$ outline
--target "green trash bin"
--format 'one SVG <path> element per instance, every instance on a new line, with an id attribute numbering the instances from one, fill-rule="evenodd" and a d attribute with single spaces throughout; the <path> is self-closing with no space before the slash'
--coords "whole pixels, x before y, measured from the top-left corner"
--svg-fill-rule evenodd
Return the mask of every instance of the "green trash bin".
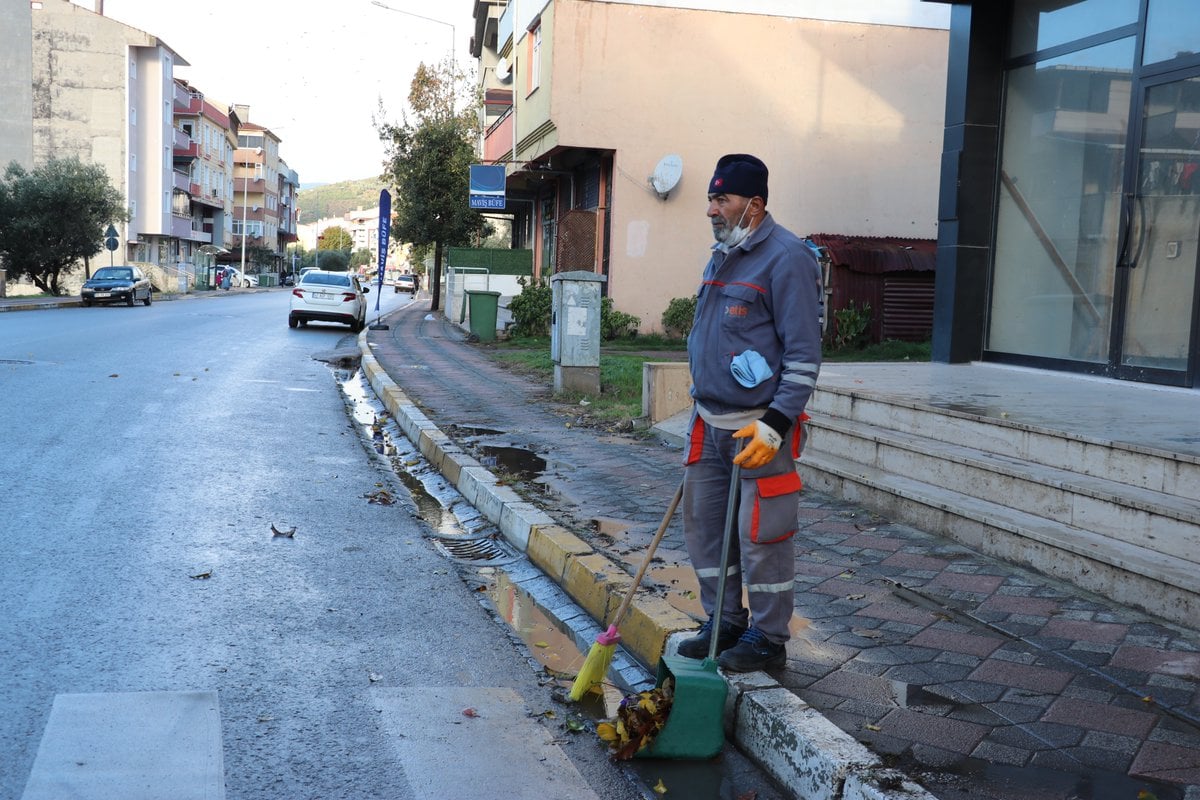
<path id="1" fill-rule="evenodd" d="M 467 290 L 469 309 L 469 326 L 471 333 L 478 337 L 479 341 L 495 341 L 499 292 Z"/>

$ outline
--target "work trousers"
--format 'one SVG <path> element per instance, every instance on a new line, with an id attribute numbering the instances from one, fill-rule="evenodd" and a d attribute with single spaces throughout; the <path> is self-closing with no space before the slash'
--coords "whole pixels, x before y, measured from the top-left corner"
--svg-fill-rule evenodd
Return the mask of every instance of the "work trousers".
<path id="1" fill-rule="evenodd" d="M 801 482 L 794 465 L 799 425 L 793 425 L 779 451 L 768 464 L 753 470 L 741 469 L 736 531 L 731 542 L 721 622 L 756 627 L 773 643 L 782 644 L 790 638 L 789 625 L 794 609 L 794 535 L 798 526 L 798 511 Z M 733 458 L 745 441 L 732 439 L 732 431 L 712 427 L 694 414 L 685 451 L 683 506 L 685 543 L 699 582 L 701 605 L 710 618 L 714 611 Z M 749 609 L 743 604 L 743 588 L 747 594 Z"/>

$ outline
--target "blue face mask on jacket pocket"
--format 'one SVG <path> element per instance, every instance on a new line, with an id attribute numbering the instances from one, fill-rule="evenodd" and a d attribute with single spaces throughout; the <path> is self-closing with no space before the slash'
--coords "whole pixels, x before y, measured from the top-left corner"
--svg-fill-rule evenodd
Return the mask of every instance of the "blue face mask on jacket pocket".
<path id="1" fill-rule="evenodd" d="M 734 378 L 741 385 L 746 388 L 752 388 L 771 378 L 773 374 L 765 359 L 756 350 L 746 350 L 732 359 L 730 368 Z"/>

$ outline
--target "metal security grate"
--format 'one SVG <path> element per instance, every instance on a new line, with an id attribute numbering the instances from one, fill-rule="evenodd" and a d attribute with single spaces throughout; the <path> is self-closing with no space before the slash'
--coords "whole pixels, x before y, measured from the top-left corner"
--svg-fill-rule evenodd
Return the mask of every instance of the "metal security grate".
<path id="1" fill-rule="evenodd" d="M 434 542 L 440 551 L 453 560 L 478 565 L 495 565 L 508 563 L 517 559 L 518 555 L 505 543 L 487 536 L 470 538 L 451 537 L 435 537 Z"/>

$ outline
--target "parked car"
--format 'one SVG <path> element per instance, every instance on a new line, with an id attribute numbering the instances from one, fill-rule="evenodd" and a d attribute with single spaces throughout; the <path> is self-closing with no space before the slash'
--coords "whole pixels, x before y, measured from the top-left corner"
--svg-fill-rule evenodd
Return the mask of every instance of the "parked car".
<path id="1" fill-rule="evenodd" d="M 395 293 L 405 292 L 414 293 L 418 290 L 415 276 L 410 274 L 403 274 L 396 277 L 393 282 L 394 290 Z"/>
<path id="2" fill-rule="evenodd" d="M 231 273 L 231 285 L 235 287 L 250 288 L 259 286 L 258 277 L 254 275 L 244 275 L 238 268 L 227 266 L 224 268 L 226 272 Z"/>
<path id="3" fill-rule="evenodd" d="M 139 298 L 146 306 L 151 305 L 153 288 L 147 276 L 136 265 L 103 267 L 97 270 L 83 285 L 81 291 L 82 306 L 90 306 L 95 303 L 104 303 L 123 302 L 132 307 Z"/>
<path id="4" fill-rule="evenodd" d="M 360 332 L 365 326 L 367 303 L 365 296 L 369 291 L 356 274 L 345 272 L 333 272 L 313 269 L 303 274 L 291 293 L 288 324 L 291 329 L 314 321 L 348 324 L 353 332 Z"/>

